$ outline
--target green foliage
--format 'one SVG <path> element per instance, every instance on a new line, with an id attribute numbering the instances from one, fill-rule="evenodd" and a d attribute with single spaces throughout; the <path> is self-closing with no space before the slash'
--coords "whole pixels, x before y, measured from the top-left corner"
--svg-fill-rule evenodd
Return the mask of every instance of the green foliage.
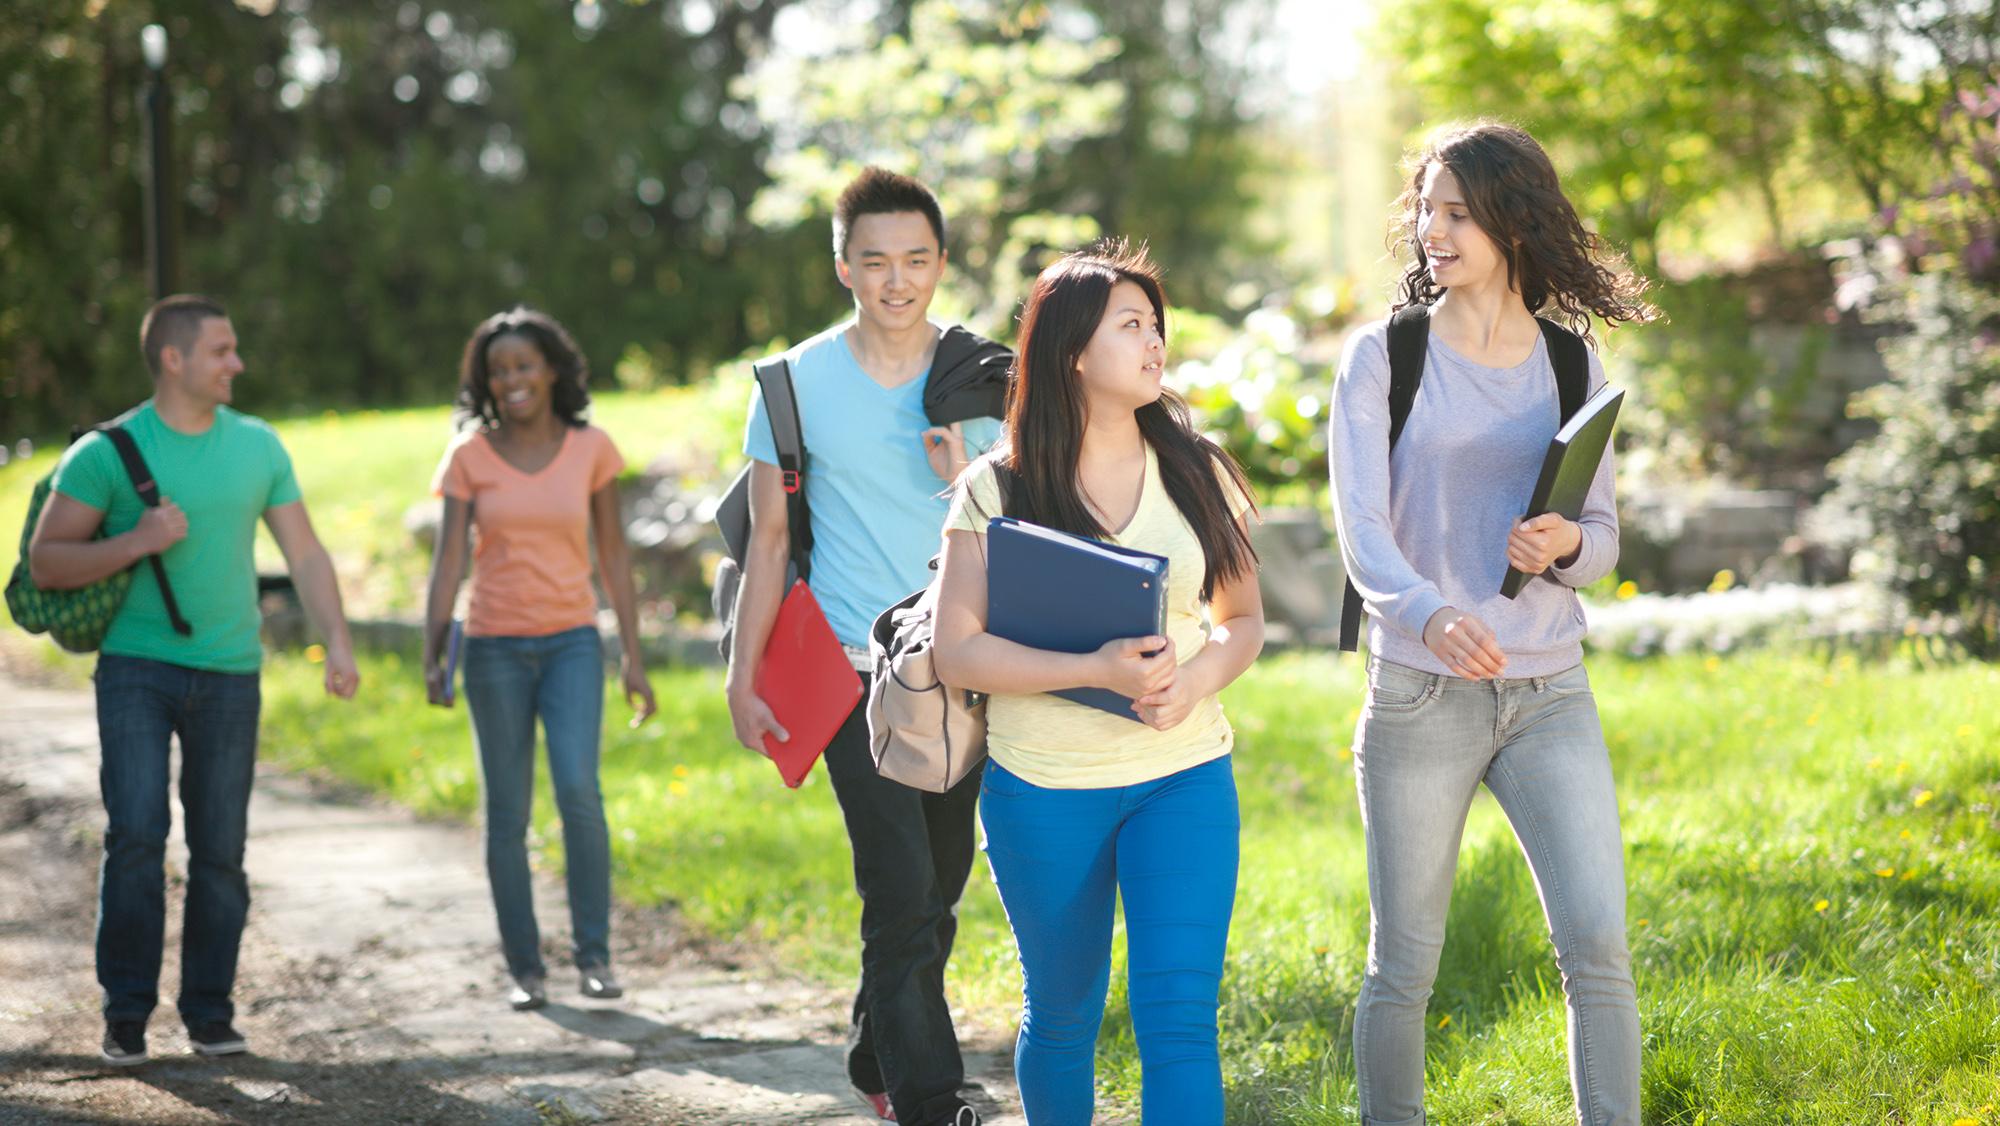
<path id="1" fill-rule="evenodd" d="M 520 301 L 542 306 L 570 326 L 601 378 L 633 389 L 691 381 L 758 342 L 815 331 L 849 307 L 829 262 L 825 202 L 836 181 L 860 161 L 894 162 L 937 181 L 949 205 L 965 292 L 948 293 L 938 312 L 1000 327 L 1043 256 L 1114 230 L 1147 237 L 1187 282 L 1181 300 L 1214 301 L 1235 262 L 1258 260 L 1233 234 L 1248 207 L 1253 142 L 1239 107 L 1240 69 L 1204 42 L 1202 29 L 1266 7 L 1269 0 L 1193 0 L 1183 21 L 1122 0 L 891 3 L 873 24 L 792 0 L 690 6 L 659 0 L 291 0 L 272 2 L 56 0 L 11 6 L 0 30 L 0 322 L 0 402 L 6 437 L 53 434 L 122 409 L 148 392 L 133 342 L 148 296 L 141 221 L 140 26 L 155 19 L 168 29 L 179 288 L 212 292 L 232 309 L 250 371 L 237 387 L 241 405 L 259 414 L 439 401 L 450 394 L 464 339 L 483 316 Z M 809 34 L 779 43 L 779 17 L 802 16 Z M 836 30 L 836 50 L 809 42 L 814 18 Z"/>
<path id="2" fill-rule="evenodd" d="M 1781 226 L 1781 164 L 1797 147 L 1805 80 L 1791 64 L 1801 37 L 1777 6 L 1710 1 L 1673 4 L 1632 4 L 1614 0 L 1570 0 L 1526 6 L 1489 0 L 1410 0 L 1384 6 L 1383 39 L 1419 96 L 1422 116 L 1431 121 L 1492 115 L 1518 121 L 1554 150 L 1571 196 L 1615 244 L 1628 247 L 1651 273 L 1662 226 L 1737 186 L 1748 186 L 1765 195 L 1774 235 Z"/>
<path id="3" fill-rule="evenodd" d="M 1632 948 L 1644 1038 L 1644 1120 L 1674 1125 L 1987 1121 L 2000 1049 L 2000 851 L 1993 825 L 2000 765 L 2000 669 L 1971 663 L 1932 670 L 1772 653 L 1730 658 L 1593 659 L 1593 680 L 1622 794 Z M 1220 1013 L 1230 1122 L 1262 1126 L 1354 1123 L 1350 1020 L 1367 941 L 1366 875 L 1349 745 L 1363 684 L 1358 662 L 1307 654 L 1266 658 L 1227 692 L 1244 829 L 1242 869 Z M 763 760 L 731 745 L 715 673 L 657 671 L 663 714 L 637 733 L 609 722 L 603 768 L 618 895 L 639 905 L 672 901 L 693 924 L 715 933 L 752 935 L 830 983 L 852 982 L 858 914 L 838 811 L 818 772 L 802 791 L 786 792 Z M 1427 1036 L 1428 1110 L 1437 1122 L 1570 1123 L 1561 992 L 1533 882 L 1497 805 L 1479 798 L 1468 826 Z M 324 700 L 317 667 L 285 655 L 267 673 L 265 751 L 280 762 L 356 779 L 426 811 L 472 817 L 478 787 L 463 714 L 424 707 L 414 666 L 385 656 L 364 664 L 365 707 Z M 1018 971 L 1003 915 L 982 863 L 966 893 L 948 984 L 973 1025 L 1005 1028 L 1018 1009 Z M 1139 1073 L 1125 998 L 1121 940 L 1098 1067 L 1106 1100 L 1135 1107 Z M 560 861 L 560 837 L 546 790 L 538 801 L 535 844 L 544 864 Z M 609 693 L 607 718 L 624 711 Z"/>
<path id="4" fill-rule="evenodd" d="M 1105 0 L 1060 4 L 1006 0 L 916 0 L 900 6 L 886 38 L 860 25 L 828 31 L 833 45 L 804 58 L 775 60 L 742 81 L 763 117 L 776 123 L 771 186 L 759 195 L 752 214 L 770 224 L 785 225 L 828 214 L 841 186 L 865 163 L 881 163 L 919 175 L 938 191 L 948 220 L 959 310 L 1003 333 L 1027 284 L 1051 257 L 1108 233 L 1146 239 L 1174 273 L 1178 299 L 1207 309 L 1220 306 L 1230 270 L 1256 262 L 1255 248 L 1242 242 L 1242 211 L 1251 204 L 1247 180 L 1257 164 L 1240 105 L 1239 69 L 1201 39 L 1201 29 L 1266 7 L 1262 0 L 1197 0 L 1184 21 L 1163 21 L 1154 5 Z"/>
<path id="5" fill-rule="evenodd" d="M 1863 394 L 1854 408 L 1882 426 L 1878 435 L 1855 446 L 1831 468 L 1837 487 L 1827 503 L 1828 513 L 1867 549 L 1857 566 L 1908 600 L 1915 613 L 1945 619 L 1975 657 L 2000 660 L 2000 415 L 2000 147 L 2000 81 L 1987 81 L 1960 93 L 1942 111 L 1940 154 L 1949 175 L 1930 191 L 1884 213 L 1903 234 L 1879 249 L 1873 261 L 1879 275 L 1860 275 L 1880 289 L 1874 315 L 1907 323 L 1907 334 L 1884 345 L 1892 381 Z"/>
<path id="6" fill-rule="evenodd" d="M 1324 486 L 1328 476 L 1326 418 L 1331 390 L 1331 369 L 1309 365 L 1301 356 L 1302 334 L 1297 322 L 1282 310 L 1267 308 L 1252 311 L 1233 334 L 1215 323 L 1177 312 L 1170 320 L 1176 354 L 1194 351 L 1196 358 L 1180 361 L 1173 374 L 1209 435 L 1223 445 L 1246 471 L 1262 500 L 1309 504 Z"/>
<path id="7" fill-rule="evenodd" d="M 1949 619 L 1968 650 L 1982 659 L 2000 659 L 2000 344 L 2000 295 L 1942 271 L 1904 282 L 1901 311 L 1909 318 L 1910 332 L 1884 347 L 1893 380 L 1860 395 L 1856 409 L 1881 424 L 1879 435 L 1855 445 L 1830 468 L 1837 485 L 1827 502 L 1833 514 L 1847 518 L 1866 552 L 1855 565 L 1907 599 L 1915 612 Z"/>

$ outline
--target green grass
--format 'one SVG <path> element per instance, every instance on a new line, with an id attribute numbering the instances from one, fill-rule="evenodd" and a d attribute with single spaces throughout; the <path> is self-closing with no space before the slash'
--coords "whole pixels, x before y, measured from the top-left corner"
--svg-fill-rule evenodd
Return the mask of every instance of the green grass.
<path id="1" fill-rule="evenodd" d="M 430 481 L 452 432 L 448 405 L 408 409 L 341 411 L 273 421 L 290 454 L 318 534 L 334 556 L 349 611 L 359 616 L 419 614 L 429 559 L 402 526 L 409 506 L 430 497 Z M 593 395 L 593 420 L 614 437 L 632 472 L 654 464 L 691 481 L 711 481 L 737 461 L 748 378 L 727 373 L 700 385 L 642 393 L 612 392 Z M 18 555 L 19 533 L 33 482 L 52 469 L 61 451 L 60 443 L 45 443 L 32 458 L 0 465 L 0 565 L 10 574 Z M 260 570 L 282 571 L 282 558 L 266 530 L 260 528 L 257 549 Z"/>
<path id="2" fill-rule="evenodd" d="M 1974 665 L 1924 669 L 1771 653 L 1726 659 L 1594 660 L 1594 678 L 1620 782 L 1628 855 L 1631 930 L 1645 1044 L 1645 1121 L 1662 1125 L 2000 1121 L 2000 981 L 2000 712 L 2000 669 Z M 1229 692 L 1244 823 L 1243 866 L 1221 1017 L 1233 1123 L 1354 1123 L 1349 1024 L 1366 941 L 1365 866 L 1348 749 L 1360 687 L 1357 662 L 1305 654 L 1266 659 Z M 666 711 L 644 730 L 626 731 L 614 699 L 603 765 L 619 895 L 638 904 L 672 902 L 707 932 L 759 941 L 831 984 L 852 980 L 858 915 L 840 821 L 820 771 L 797 793 L 784 790 L 768 763 L 732 745 L 714 673 L 678 669 L 655 677 Z M 1429 1110 L 1435 1122 L 1552 1124 L 1570 1121 L 1561 998 L 1534 889 L 1498 807 L 1482 797 L 1467 832 L 1429 1034 Z M 326 703 L 305 660 L 281 656 L 268 676 L 268 755 L 355 779 L 428 813 L 471 816 L 478 792 L 463 713 L 423 708 L 415 670 L 392 656 L 368 661 L 365 704 Z M 1017 1004 L 1018 979 L 1004 920 L 981 863 L 966 898 L 951 974 L 954 998 L 990 1024 L 1005 1024 Z M 1122 986 L 1115 984 L 1099 1066 L 1108 1099 L 1134 1104 L 1139 1076 Z M 559 864 L 559 835 L 545 794 L 535 828 L 545 864 Z"/>
<path id="3" fill-rule="evenodd" d="M 1592 659 L 1594 677 L 1619 779 L 1628 854 L 1631 930 L 1645 1044 L 1645 1121 L 1665 1126 L 1883 1123 L 2000 1126 L 2000 841 L 2000 669 L 1975 665 L 1929 668 L 1763 653 L 1726 658 Z M 1365 867 L 1348 748 L 1361 689 L 1358 663 L 1307 654 L 1266 659 L 1229 692 L 1244 822 L 1243 867 L 1221 1018 L 1234 1123 L 1354 1123 L 1349 1024 L 1366 941 Z M 655 675 L 665 713 L 641 731 L 626 731 L 612 702 L 603 768 L 620 896 L 639 904 L 673 903 L 707 933 L 759 942 L 831 984 L 853 980 L 858 913 L 839 816 L 819 770 L 799 792 L 785 791 L 767 762 L 733 746 L 715 673 L 672 669 Z M 1482 798 L 1467 830 L 1428 1044 L 1430 1114 L 1438 1123 L 1568 1123 L 1561 1000 L 1534 890 L 1503 818 Z M 282 763 L 350 778 L 431 815 L 473 817 L 479 790 L 463 713 L 426 708 L 414 667 L 392 654 L 366 657 L 364 698 L 346 706 L 322 698 L 317 669 L 299 655 L 279 655 L 268 669 L 266 753 Z M 358 613 L 415 612 L 425 564 L 400 524 L 406 506 L 422 497 L 449 432 L 445 408 L 280 419 L 311 508 Z M 636 467 L 661 455 L 684 477 L 709 478 L 734 460 L 747 384 L 740 378 L 672 392 L 598 395 L 595 415 Z M 953 997 L 989 1025 L 1005 1025 L 1018 1005 L 1018 978 L 1006 924 L 981 863 L 966 896 L 952 974 Z M 1133 1104 L 1139 1078 L 1122 988 L 1115 985 L 1099 1065 L 1107 1099 Z M 49 448 L 0 469 L 0 564 L 11 568 L 28 487 L 55 459 Z M 14 633 L 5 641 L 72 679 L 89 665 Z M 560 865 L 560 837 L 545 793 L 535 831 L 542 864 Z"/>

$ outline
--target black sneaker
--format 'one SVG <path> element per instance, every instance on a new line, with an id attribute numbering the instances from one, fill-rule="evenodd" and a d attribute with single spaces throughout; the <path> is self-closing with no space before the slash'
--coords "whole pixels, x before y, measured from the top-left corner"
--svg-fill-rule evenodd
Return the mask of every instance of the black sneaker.
<path id="1" fill-rule="evenodd" d="M 246 1053 L 248 1049 L 246 1040 L 228 1021 L 215 1021 L 189 1027 L 189 1036 L 195 1050 L 200 1055 L 212 1057 Z"/>
<path id="2" fill-rule="evenodd" d="M 144 1021 L 108 1021 L 102 1043 L 102 1057 L 106 1062 L 115 1066 L 132 1066 L 146 1062 L 149 1058 L 145 1035 L 146 1025 Z"/>

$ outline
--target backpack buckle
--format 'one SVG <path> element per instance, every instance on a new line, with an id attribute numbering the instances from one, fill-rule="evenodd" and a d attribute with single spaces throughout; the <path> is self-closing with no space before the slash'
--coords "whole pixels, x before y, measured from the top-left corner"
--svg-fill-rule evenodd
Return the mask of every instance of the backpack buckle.
<path id="1" fill-rule="evenodd" d="M 795 494 L 799 491 L 801 482 L 801 475 L 798 470 L 781 470 L 784 490 L 787 494 Z"/>

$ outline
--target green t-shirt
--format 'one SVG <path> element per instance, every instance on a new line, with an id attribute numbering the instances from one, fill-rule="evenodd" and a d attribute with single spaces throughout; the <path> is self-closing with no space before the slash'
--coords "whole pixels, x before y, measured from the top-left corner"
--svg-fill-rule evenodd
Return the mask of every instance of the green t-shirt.
<path id="1" fill-rule="evenodd" d="M 193 628 L 186 638 L 174 632 L 149 564 L 141 563 L 127 596 L 102 645 L 103 653 L 148 659 L 212 672 L 255 673 L 262 663 L 253 548 L 257 523 L 265 510 L 302 499 L 289 458 L 273 428 L 261 420 L 219 406 L 214 423 L 201 435 L 182 434 L 165 425 L 149 400 L 116 420 L 132 437 L 158 485 L 161 497 L 177 503 L 188 519 L 188 535 L 161 555 L 181 613 Z M 111 440 L 94 432 L 71 446 L 58 464 L 53 489 L 104 513 L 103 535 L 118 535 L 136 526 L 144 509 Z"/>

